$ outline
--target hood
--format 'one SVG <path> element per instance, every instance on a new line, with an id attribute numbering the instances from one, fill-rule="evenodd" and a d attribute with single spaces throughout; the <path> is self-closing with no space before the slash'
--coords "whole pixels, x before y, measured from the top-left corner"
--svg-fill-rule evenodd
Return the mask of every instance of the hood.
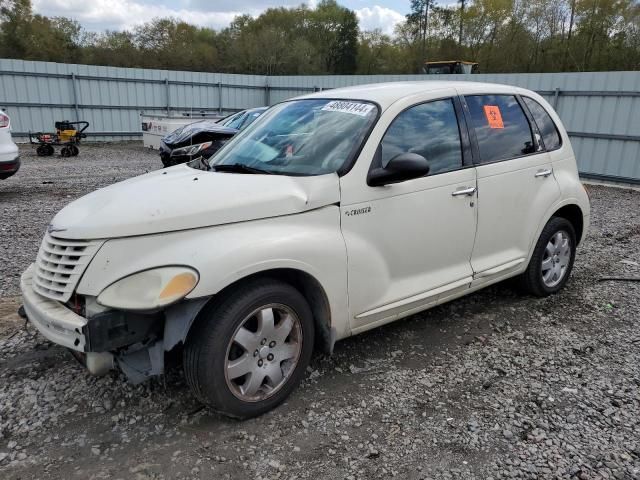
<path id="1" fill-rule="evenodd" d="M 340 202 L 339 177 L 335 174 L 305 177 L 297 177 L 277 175 L 262 175 L 198 171 L 183 164 L 130 179 L 93 192 L 69 204 L 54 217 L 50 227 L 58 238 L 89 240 L 132 236 L 174 231 L 232 223 L 298 213 Z"/>
<path id="2" fill-rule="evenodd" d="M 189 143 L 189 140 L 196 135 L 204 132 L 209 133 L 224 134 L 222 135 L 232 136 L 236 134 L 238 130 L 223 126 L 211 120 L 202 120 L 184 126 L 170 133 L 162 138 L 162 142 L 168 145 L 175 146 L 185 142 Z"/>

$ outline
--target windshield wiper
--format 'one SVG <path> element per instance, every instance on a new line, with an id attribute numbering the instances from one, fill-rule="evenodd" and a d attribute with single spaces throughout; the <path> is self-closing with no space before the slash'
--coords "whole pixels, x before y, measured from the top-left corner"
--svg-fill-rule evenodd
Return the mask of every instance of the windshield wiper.
<path id="1" fill-rule="evenodd" d="M 220 172 L 242 173 L 253 174 L 273 174 L 273 172 L 268 171 L 238 163 L 233 164 L 222 164 L 212 165 L 211 168 L 212 170 Z"/>

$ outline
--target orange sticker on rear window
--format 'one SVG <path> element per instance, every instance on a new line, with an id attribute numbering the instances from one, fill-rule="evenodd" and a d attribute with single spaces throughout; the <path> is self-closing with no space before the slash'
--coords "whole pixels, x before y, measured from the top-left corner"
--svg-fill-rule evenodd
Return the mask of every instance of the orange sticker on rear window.
<path id="1" fill-rule="evenodd" d="M 484 105 L 483 108 L 490 128 L 495 129 L 503 129 L 504 126 L 500 110 L 498 106 L 488 105 Z"/>

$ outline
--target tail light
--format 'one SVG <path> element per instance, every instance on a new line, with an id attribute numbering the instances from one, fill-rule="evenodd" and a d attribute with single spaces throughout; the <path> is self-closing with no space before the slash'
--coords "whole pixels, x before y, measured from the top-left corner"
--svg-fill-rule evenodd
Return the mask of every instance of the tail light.
<path id="1" fill-rule="evenodd" d="M 9 126 L 10 121 L 9 117 L 5 114 L 1 112 L 0 113 L 0 128 L 5 128 Z"/>

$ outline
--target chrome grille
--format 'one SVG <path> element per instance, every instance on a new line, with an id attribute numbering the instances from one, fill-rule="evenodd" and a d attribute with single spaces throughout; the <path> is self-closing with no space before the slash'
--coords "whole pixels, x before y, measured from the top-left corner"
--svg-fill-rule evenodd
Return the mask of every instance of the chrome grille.
<path id="1" fill-rule="evenodd" d="M 33 288 L 39 294 L 48 298 L 62 302 L 67 302 L 70 298 L 87 266 L 104 241 L 67 240 L 54 237 L 46 233 L 41 245 L 36 262 Z"/>

